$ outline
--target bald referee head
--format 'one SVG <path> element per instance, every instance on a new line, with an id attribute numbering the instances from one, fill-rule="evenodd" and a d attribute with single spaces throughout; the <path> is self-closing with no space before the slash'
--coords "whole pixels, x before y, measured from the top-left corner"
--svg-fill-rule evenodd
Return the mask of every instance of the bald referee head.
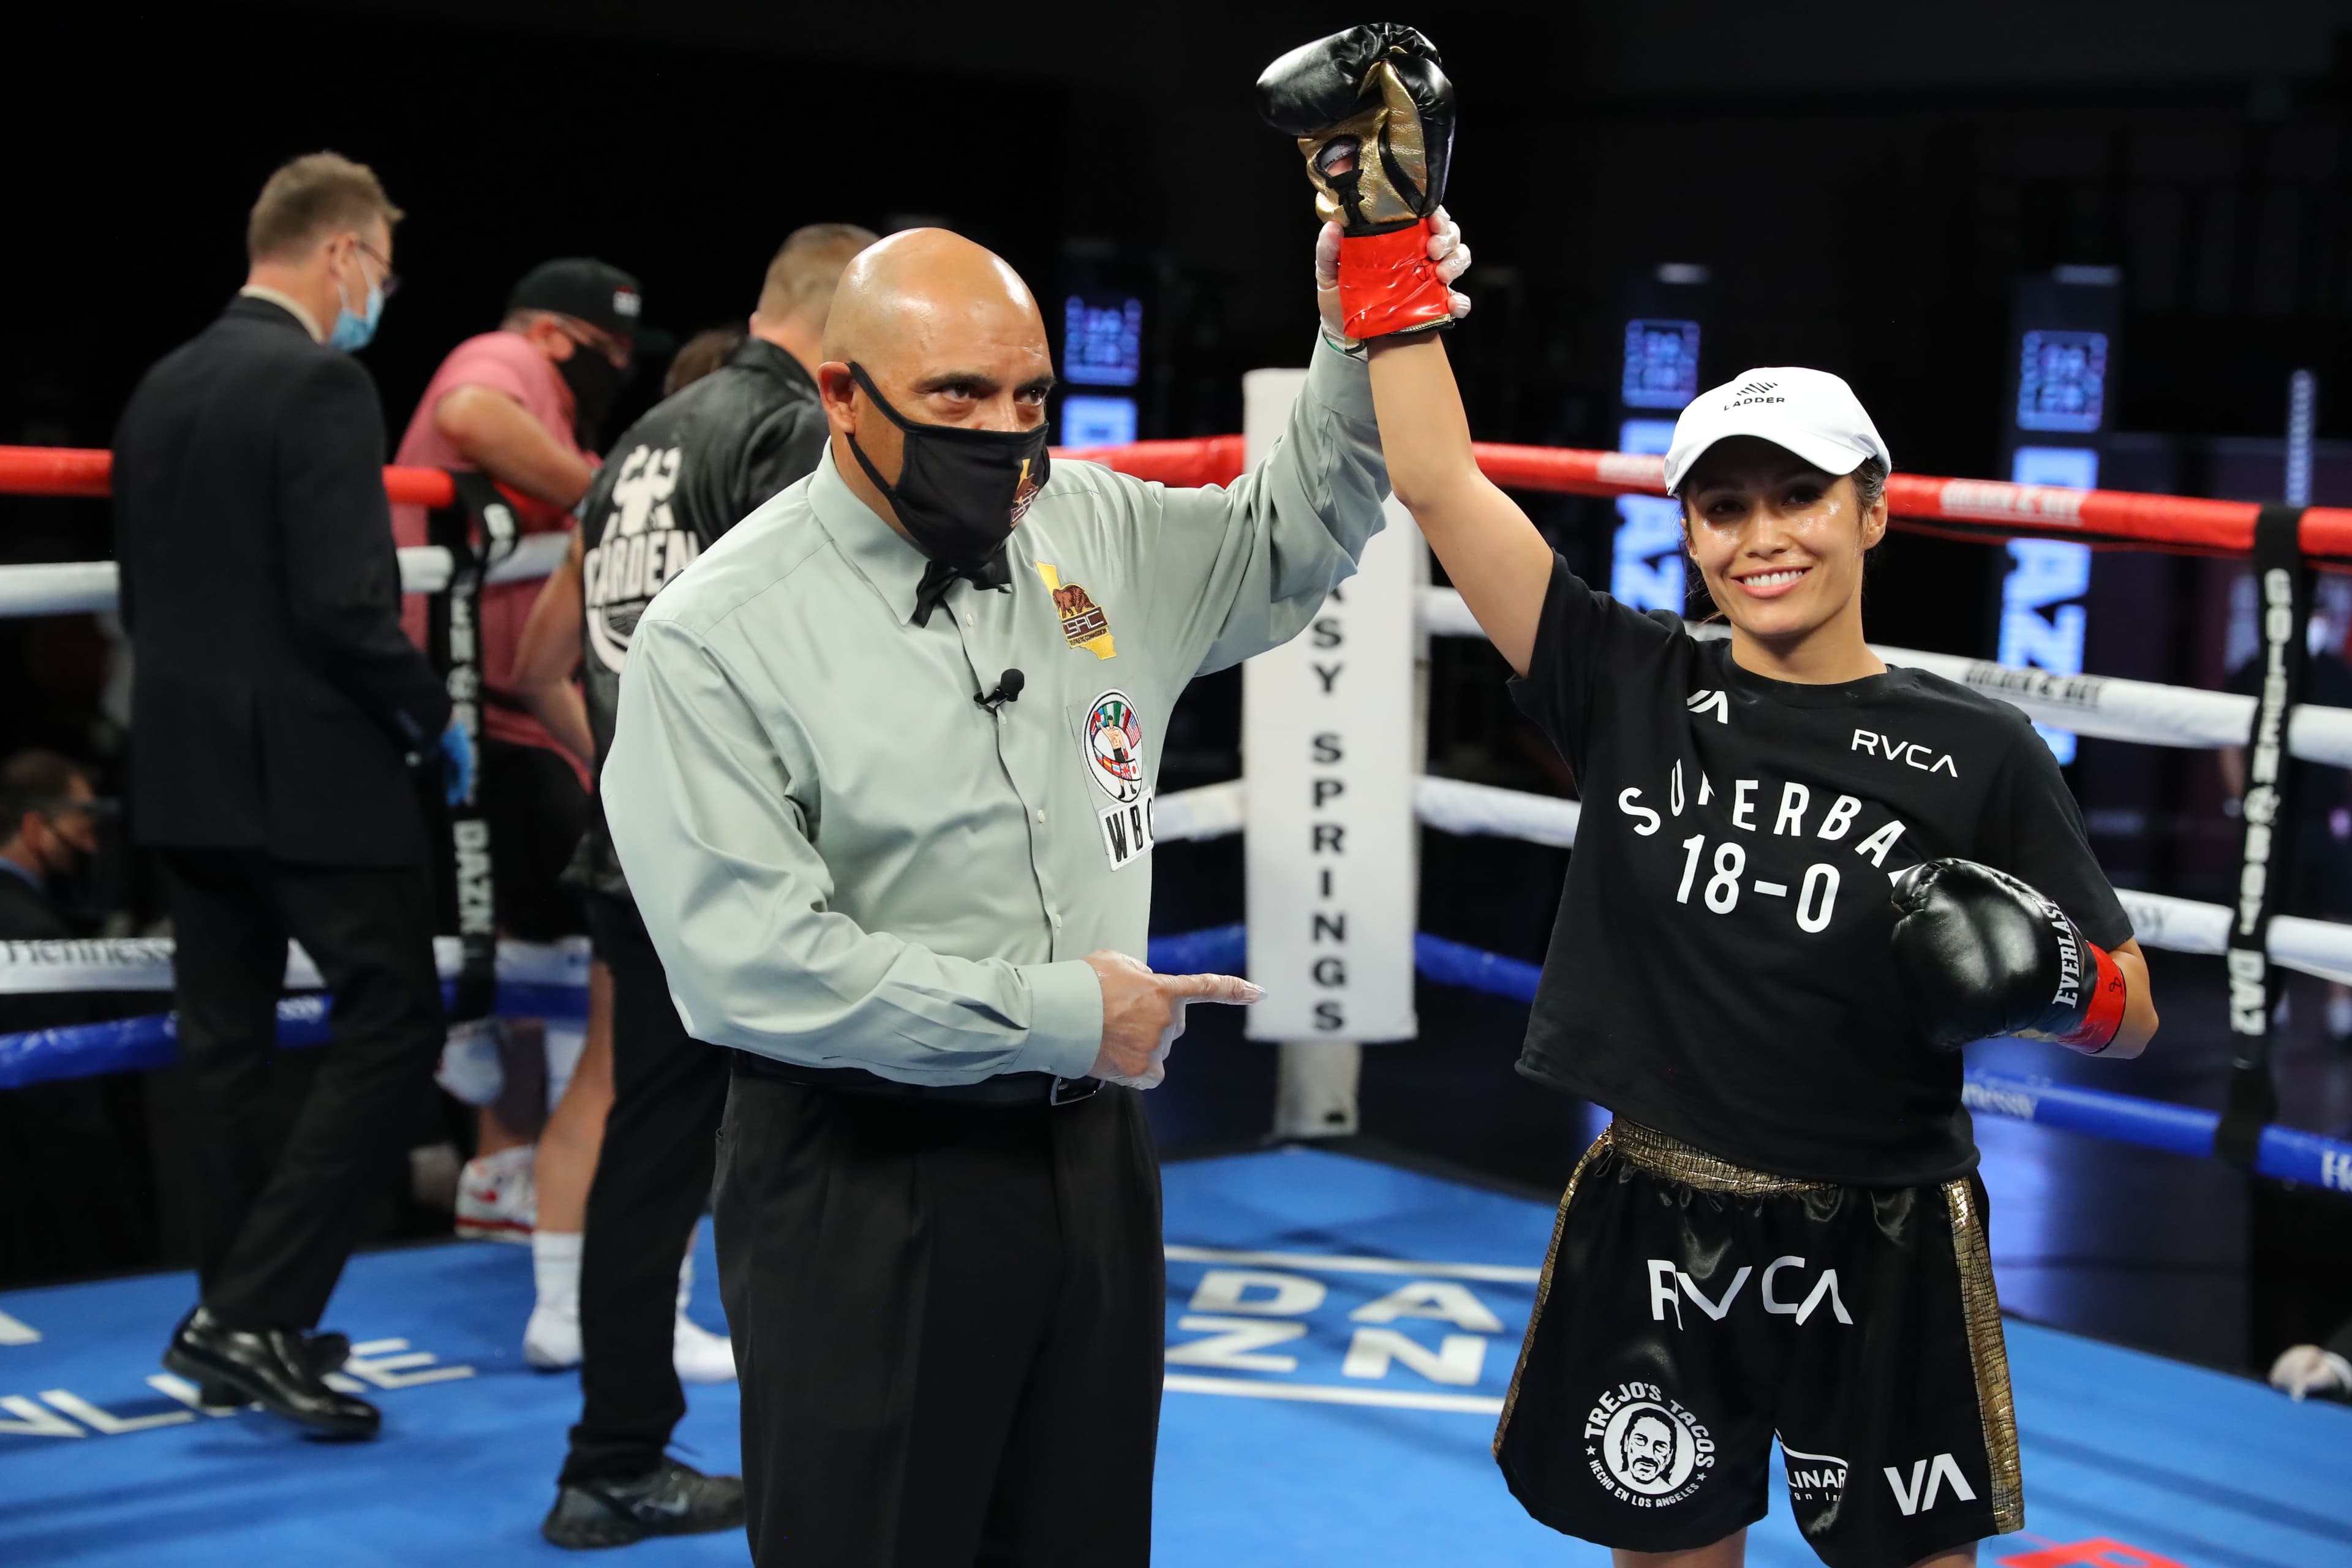
<path id="1" fill-rule="evenodd" d="M 844 272 L 835 298 L 818 379 L 832 426 L 836 465 L 855 493 L 885 520 L 900 520 L 907 508 L 883 489 L 904 478 L 909 426 L 935 426 L 1016 437 L 1039 435 L 1032 474 L 1041 477 L 1046 399 L 1055 381 L 1043 317 L 1027 286 L 1006 262 L 982 246 L 944 229 L 922 228 L 896 234 L 859 255 Z"/>

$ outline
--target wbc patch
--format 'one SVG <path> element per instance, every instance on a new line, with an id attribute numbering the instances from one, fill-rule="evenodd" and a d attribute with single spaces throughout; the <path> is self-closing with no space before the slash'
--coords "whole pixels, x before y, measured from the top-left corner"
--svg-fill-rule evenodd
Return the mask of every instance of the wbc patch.
<path id="1" fill-rule="evenodd" d="M 1152 795 L 1146 784 L 1145 741 L 1142 722 L 1130 700 L 1119 689 L 1106 690 L 1094 700 L 1084 721 L 1082 762 L 1093 780 L 1115 804 L 1098 814 L 1098 832 L 1112 869 L 1121 869 L 1152 849 Z"/>
<path id="2" fill-rule="evenodd" d="M 1051 593 L 1066 640 L 1070 647 L 1093 652 L 1100 661 L 1115 658 L 1116 651 L 1107 615 L 1080 584 L 1063 584 L 1055 565 L 1040 562 L 1034 563 L 1041 578 Z"/>

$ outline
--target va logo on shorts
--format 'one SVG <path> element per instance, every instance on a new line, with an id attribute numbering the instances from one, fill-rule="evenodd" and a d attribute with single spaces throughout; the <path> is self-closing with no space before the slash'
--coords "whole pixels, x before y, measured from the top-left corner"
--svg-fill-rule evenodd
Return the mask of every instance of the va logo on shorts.
<path id="1" fill-rule="evenodd" d="M 1695 1495 L 1715 1464 L 1715 1446 L 1706 1427 L 1685 1407 L 1651 1383 L 1627 1382 L 1602 1394 L 1588 1415 L 1583 1431 L 1589 1467 L 1595 1479 L 1619 1500 L 1645 1510 L 1669 1507 Z"/>

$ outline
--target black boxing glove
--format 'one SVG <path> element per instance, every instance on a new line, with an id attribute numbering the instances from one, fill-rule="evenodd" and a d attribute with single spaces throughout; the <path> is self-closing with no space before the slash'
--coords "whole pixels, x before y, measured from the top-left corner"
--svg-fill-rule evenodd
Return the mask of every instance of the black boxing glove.
<path id="1" fill-rule="evenodd" d="M 1920 1032 L 1938 1049 L 1953 1050 L 1978 1037 L 2011 1036 L 2052 1041 L 2090 1055 L 2104 1050 L 2120 1028 L 2127 998 L 2126 978 L 2109 953 L 2093 944 L 2057 906 L 2023 880 L 1990 867 L 1959 858 L 1941 858 L 1914 866 L 1895 877 L 1892 897 L 1899 915 L 1891 942 L 1895 968 Z"/>
<path id="2" fill-rule="evenodd" d="M 1339 279 L 1346 333 L 1358 340 L 1444 324 L 1451 320 L 1451 291 L 1429 258 L 1430 218 L 1444 196 L 1454 121 L 1454 91 L 1433 47 L 1420 32 L 1399 24 L 1359 26 L 1292 50 L 1268 66 L 1256 85 L 1261 115 L 1271 126 L 1297 137 L 1316 188 L 1318 217 L 1342 226 Z"/>

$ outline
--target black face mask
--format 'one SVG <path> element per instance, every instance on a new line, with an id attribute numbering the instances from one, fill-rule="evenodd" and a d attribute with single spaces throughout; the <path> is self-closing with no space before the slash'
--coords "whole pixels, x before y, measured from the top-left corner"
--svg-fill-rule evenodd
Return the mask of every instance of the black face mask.
<path id="1" fill-rule="evenodd" d="M 848 444 L 866 475 L 887 498 L 914 544 L 932 560 L 964 572 L 976 571 L 997 555 L 1048 476 L 1048 433 L 1044 424 L 1030 431 L 996 431 L 910 422 L 883 399 L 863 368 L 852 363 L 852 375 L 874 405 L 904 433 L 902 468 L 896 486 L 887 482 L 853 437 Z"/>
<path id="2" fill-rule="evenodd" d="M 581 447 L 591 450 L 598 449 L 601 426 L 632 376 L 634 363 L 627 370 L 615 365 L 603 352 L 576 342 L 571 357 L 557 363 L 559 373 L 572 393 L 574 405 L 574 434 Z"/>

